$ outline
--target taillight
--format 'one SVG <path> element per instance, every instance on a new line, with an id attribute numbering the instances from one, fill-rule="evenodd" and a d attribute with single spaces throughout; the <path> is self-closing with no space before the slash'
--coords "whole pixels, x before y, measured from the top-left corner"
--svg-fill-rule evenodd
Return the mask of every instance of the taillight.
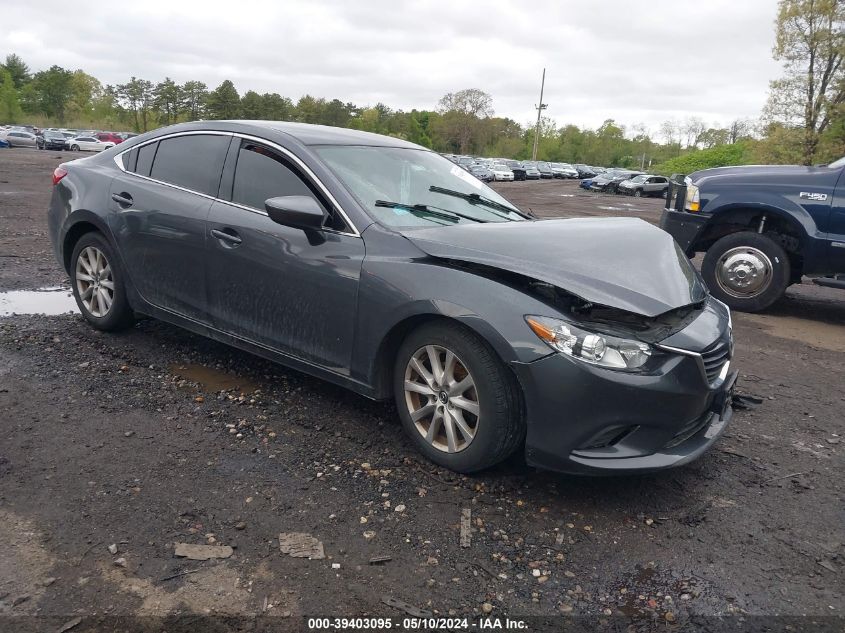
<path id="1" fill-rule="evenodd" d="M 52 182 L 53 186 L 57 185 L 67 174 L 69 172 L 65 169 L 61 165 L 54 170 L 52 177 Z"/>

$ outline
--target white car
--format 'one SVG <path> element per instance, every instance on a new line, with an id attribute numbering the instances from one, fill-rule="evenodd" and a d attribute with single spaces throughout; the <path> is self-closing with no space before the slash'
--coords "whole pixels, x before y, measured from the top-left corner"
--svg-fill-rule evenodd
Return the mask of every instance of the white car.
<path id="1" fill-rule="evenodd" d="M 487 168 L 493 173 L 494 181 L 514 181 L 514 174 L 512 170 L 503 164 L 493 164 Z"/>
<path id="2" fill-rule="evenodd" d="M 112 147 L 116 144 L 112 142 L 104 142 L 99 140 L 92 136 L 78 136 L 65 140 L 66 147 L 72 151 L 87 151 L 98 152 Z"/>

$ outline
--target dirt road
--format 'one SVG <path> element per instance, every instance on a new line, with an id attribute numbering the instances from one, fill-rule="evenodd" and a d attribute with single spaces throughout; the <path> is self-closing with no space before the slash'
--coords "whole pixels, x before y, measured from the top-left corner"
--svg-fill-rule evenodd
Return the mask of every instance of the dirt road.
<path id="1" fill-rule="evenodd" d="M 842 437 L 845 433 L 845 295 L 802 284 L 765 316 L 735 315 L 740 392 L 762 398 L 762 405 L 738 413 L 724 439 L 697 463 L 675 471 L 641 477 L 586 479 L 533 471 L 517 460 L 475 477 L 457 476 L 421 460 L 406 442 L 390 405 L 373 403 L 316 380 L 149 319 L 120 335 L 97 334 L 77 315 L 0 317 L 0 630 L 55 630 L 83 618 L 71 631 L 94 630 L 113 619 L 181 615 L 219 616 L 192 630 L 252 630 L 239 618 L 265 615 L 294 630 L 305 626 L 302 616 L 405 615 L 388 597 L 438 615 L 584 616 L 675 627 L 722 615 L 813 616 L 818 626 L 842 626 L 845 555 Z M 68 157 L 52 152 L 0 149 L 0 293 L 67 283 L 51 254 L 44 223 L 52 168 Z M 573 181 L 499 184 L 502 194 L 542 216 L 635 215 L 656 222 L 662 201 L 581 194 Z M 323 543 L 326 559 L 294 558 L 279 552 L 278 535 L 289 532 L 308 532 Z M 174 542 L 232 546 L 235 552 L 226 559 L 197 561 L 174 557 Z M 471 545 L 460 547 L 461 516 L 470 510 Z"/>

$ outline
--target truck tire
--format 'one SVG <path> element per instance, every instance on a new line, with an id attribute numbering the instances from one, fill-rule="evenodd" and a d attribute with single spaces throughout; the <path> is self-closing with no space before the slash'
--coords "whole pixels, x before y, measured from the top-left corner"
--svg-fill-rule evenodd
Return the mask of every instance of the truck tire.
<path id="1" fill-rule="evenodd" d="M 758 312 L 766 309 L 783 296 L 791 277 L 790 262 L 782 246 L 766 235 L 748 231 L 729 234 L 715 242 L 707 251 L 701 269 L 702 275 L 712 294 L 735 310 L 747 312 Z"/>

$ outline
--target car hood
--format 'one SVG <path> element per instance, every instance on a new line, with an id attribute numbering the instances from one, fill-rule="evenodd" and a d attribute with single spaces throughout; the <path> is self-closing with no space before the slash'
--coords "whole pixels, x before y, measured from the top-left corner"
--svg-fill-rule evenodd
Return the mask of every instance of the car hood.
<path id="1" fill-rule="evenodd" d="M 767 182 L 777 182 L 794 178 L 802 178 L 815 175 L 830 175 L 834 178 L 838 177 L 839 170 L 822 167 L 813 167 L 794 165 L 753 165 L 747 166 L 724 167 L 701 170 L 690 174 L 690 179 L 699 186 L 712 178 L 729 179 L 732 184 L 749 184 Z"/>
<path id="2" fill-rule="evenodd" d="M 587 301 L 650 317 L 704 300 L 706 290 L 697 272 L 669 234 L 641 220 L 633 218 L 585 218 L 577 219 L 463 224 L 444 227 L 405 230 L 401 233 L 417 247 L 432 257 L 482 265 L 526 276 L 558 287 Z"/>

